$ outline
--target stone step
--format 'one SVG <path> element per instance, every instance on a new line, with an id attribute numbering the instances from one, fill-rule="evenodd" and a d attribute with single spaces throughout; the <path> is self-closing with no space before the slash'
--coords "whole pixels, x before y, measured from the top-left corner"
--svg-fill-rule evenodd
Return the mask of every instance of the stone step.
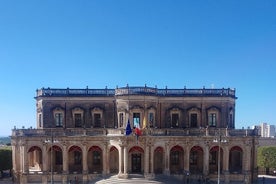
<path id="1" fill-rule="evenodd" d="M 91 182 L 91 183 L 100 184 L 168 184 L 166 183 L 175 184 L 180 184 L 184 182 L 172 177 L 162 176 L 156 176 L 156 178 L 152 179 L 148 179 L 143 176 L 145 175 L 135 174 L 130 174 L 127 179 L 123 179 L 119 178 L 118 177 L 117 175 L 108 177 L 106 178 L 100 178 L 96 181 Z"/>

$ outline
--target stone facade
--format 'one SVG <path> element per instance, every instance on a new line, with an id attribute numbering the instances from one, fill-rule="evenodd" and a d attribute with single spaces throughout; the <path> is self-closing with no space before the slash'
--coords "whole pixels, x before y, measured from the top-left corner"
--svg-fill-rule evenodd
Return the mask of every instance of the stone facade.
<path id="1" fill-rule="evenodd" d="M 256 146 L 258 142 L 254 130 L 235 130 L 235 90 L 229 89 L 161 89 L 146 87 L 127 87 L 112 89 L 59 89 L 43 88 L 37 91 L 36 101 L 37 113 L 37 129 L 14 129 L 12 132 L 13 170 L 16 181 L 22 183 L 40 182 L 45 183 L 52 181 L 66 183 L 72 180 L 78 180 L 87 183 L 95 178 L 112 174 L 126 179 L 130 173 L 139 173 L 147 177 L 154 177 L 158 174 L 171 175 L 180 179 L 209 180 L 219 180 L 228 183 L 232 181 L 244 181 L 248 184 L 257 179 L 256 166 Z M 126 128 L 128 121 L 134 131 L 129 135 L 125 134 Z M 142 135 L 135 135 L 134 127 L 141 129 Z"/>

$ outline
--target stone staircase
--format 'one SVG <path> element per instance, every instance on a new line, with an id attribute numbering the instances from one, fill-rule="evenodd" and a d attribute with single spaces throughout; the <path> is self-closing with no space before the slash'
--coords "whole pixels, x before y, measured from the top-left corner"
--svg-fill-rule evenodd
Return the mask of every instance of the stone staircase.
<path id="1" fill-rule="evenodd" d="M 183 184 L 183 181 L 170 177 L 166 176 L 157 176 L 153 179 L 148 179 L 143 176 L 145 175 L 137 174 L 130 174 L 127 179 L 122 179 L 117 177 L 117 175 L 112 176 L 104 178 L 99 178 L 93 181 L 89 182 L 89 183 L 102 184 L 168 184 L 166 183 L 173 184 Z"/>

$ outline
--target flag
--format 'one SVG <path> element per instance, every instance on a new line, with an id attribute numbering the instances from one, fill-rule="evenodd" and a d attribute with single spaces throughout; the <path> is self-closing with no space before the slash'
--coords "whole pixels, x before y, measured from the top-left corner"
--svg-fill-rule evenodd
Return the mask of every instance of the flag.
<path id="1" fill-rule="evenodd" d="M 140 137 L 142 134 L 141 130 L 139 129 L 141 128 L 135 127 L 134 130 L 136 137 L 136 143 L 138 144 L 139 135 Z"/>
<path id="2" fill-rule="evenodd" d="M 146 116 L 144 116 L 143 121 L 142 129 L 145 129 L 147 127 Z"/>
<path id="3" fill-rule="evenodd" d="M 126 129 L 125 135 L 130 135 L 132 133 L 132 129 L 131 128 L 129 118 L 128 121 Z"/>
<path id="4" fill-rule="evenodd" d="M 142 134 L 141 130 L 139 130 L 141 129 L 137 127 L 136 126 L 135 131 L 136 136 L 141 136 Z"/>

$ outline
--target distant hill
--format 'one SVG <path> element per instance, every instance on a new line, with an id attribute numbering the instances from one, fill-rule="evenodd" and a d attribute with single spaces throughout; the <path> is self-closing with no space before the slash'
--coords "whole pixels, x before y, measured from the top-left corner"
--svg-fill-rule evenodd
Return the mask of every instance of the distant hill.
<path id="1" fill-rule="evenodd" d="M 9 137 L 0 137 L 0 145 L 6 145 L 11 143 L 11 138 Z"/>

